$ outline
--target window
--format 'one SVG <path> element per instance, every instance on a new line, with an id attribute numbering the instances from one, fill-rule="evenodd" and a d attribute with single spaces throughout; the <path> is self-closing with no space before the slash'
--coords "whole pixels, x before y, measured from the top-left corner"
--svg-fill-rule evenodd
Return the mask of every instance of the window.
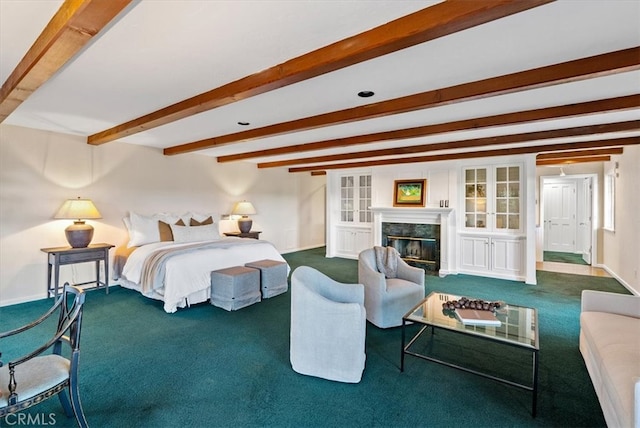
<path id="1" fill-rule="evenodd" d="M 606 174 L 604 178 L 604 222 L 603 226 L 605 230 L 614 231 L 615 205 L 615 173 L 612 171 Z"/>

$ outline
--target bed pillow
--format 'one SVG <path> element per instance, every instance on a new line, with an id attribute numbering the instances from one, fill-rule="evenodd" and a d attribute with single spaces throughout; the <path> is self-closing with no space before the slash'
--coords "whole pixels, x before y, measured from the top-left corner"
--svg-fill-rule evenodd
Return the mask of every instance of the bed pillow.
<path id="1" fill-rule="evenodd" d="M 130 223 L 129 236 L 131 236 L 127 247 L 139 246 L 160 241 L 160 236 L 158 222 L 160 220 L 170 223 L 176 222 L 180 217 L 173 214 L 161 213 L 150 216 L 146 216 L 131 212 L 129 217 Z"/>
<path id="2" fill-rule="evenodd" d="M 174 240 L 172 231 L 169 223 L 165 222 L 161 220 L 158 220 L 158 225 L 160 241 L 164 242 L 167 241 L 172 241 Z M 185 227 L 185 224 L 181 218 L 173 224 Z"/>
<path id="3" fill-rule="evenodd" d="M 214 224 L 209 224 L 195 227 L 193 226 L 188 226 L 170 225 L 173 236 L 175 242 L 190 242 L 214 240 L 221 239 L 218 230 L 218 226 Z"/>

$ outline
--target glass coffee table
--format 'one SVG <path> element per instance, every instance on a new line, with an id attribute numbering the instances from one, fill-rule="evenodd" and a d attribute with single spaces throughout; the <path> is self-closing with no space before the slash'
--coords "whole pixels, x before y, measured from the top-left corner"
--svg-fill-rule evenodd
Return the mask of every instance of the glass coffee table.
<path id="1" fill-rule="evenodd" d="M 403 317 L 402 328 L 402 346 L 400 371 L 404 371 L 404 364 L 405 354 L 431 361 L 491 379 L 515 387 L 532 392 L 532 417 L 536 416 L 538 378 L 538 357 L 539 347 L 537 309 L 503 303 L 496 312 L 496 316 L 500 322 L 500 326 L 463 324 L 450 310 L 443 310 L 443 303 L 461 299 L 461 296 L 439 292 L 432 292 L 425 299 L 412 309 Z M 527 385 L 465 367 L 430 356 L 412 351 L 411 348 L 424 333 L 430 330 L 433 336 L 437 328 L 489 341 L 495 344 L 503 344 L 523 349 L 532 353 L 532 369 L 531 383 Z M 406 344 L 406 327 L 411 323 L 423 326 Z M 436 340 L 432 335 L 431 340 Z"/>

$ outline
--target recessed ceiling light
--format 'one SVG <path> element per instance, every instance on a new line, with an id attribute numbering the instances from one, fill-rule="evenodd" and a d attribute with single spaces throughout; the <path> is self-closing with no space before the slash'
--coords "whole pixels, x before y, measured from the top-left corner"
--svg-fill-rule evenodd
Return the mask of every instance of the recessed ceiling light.
<path id="1" fill-rule="evenodd" d="M 374 95 L 374 92 L 372 91 L 361 91 L 357 94 L 359 97 L 366 98 L 370 97 Z"/>
<path id="2" fill-rule="evenodd" d="M 248 122 L 240 121 L 238 122 L 237 123 L 237 124 L 243 126 L 247 126 L 251 124 Z"/>

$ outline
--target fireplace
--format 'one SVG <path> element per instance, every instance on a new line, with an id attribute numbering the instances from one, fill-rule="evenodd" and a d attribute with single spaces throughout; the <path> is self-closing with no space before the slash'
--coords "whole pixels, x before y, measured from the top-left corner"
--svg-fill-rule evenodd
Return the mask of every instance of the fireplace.
<path id="1" fill-rule="evenodd" d="M 371 209 L 374 215 L 373 228 L 373 245 L 390 246 L 396 248 L 403 258 L 411 265 L 423 268 L 428 272 L 436 273 L 443 277 L 450 273 L 456 273 L 453 264 L 455 257 L 455 227 L 452 208 L 427 207 L 423 208 L 373 207 Z"/>
<path id="2" fill-rule="evenodd" d="M 382 222 L 382 246 L 390 246 L 395 248 L 399 252 L 401 257 L 409 264 L 423 269 L 430 272 L 438 272 L 440 269 L 440 225 L 434 224 L 396 223 Z"/>

